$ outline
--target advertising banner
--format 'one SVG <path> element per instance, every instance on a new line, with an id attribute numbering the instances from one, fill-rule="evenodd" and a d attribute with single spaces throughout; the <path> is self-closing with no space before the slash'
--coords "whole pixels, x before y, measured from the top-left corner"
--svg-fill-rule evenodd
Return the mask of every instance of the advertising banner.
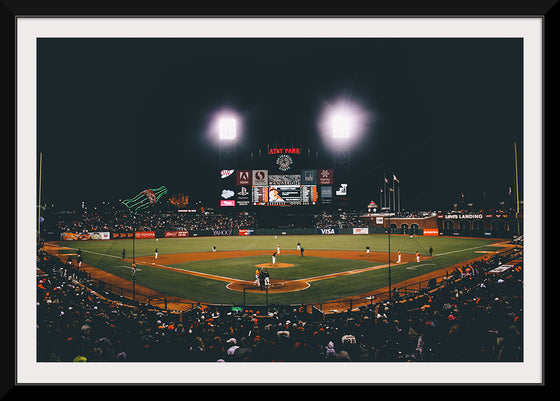
<path id="1" fill-rule="evenodd" d="M 296 185 L 298 186 L 302 184 L 301 179 L 301 175 L 269 175 L 268 178 L 270 186 L 292 186 Z"/>
<path id="2" fill-rule="evenodd" d="M 232 207 L 235 206 L 235 200 L 221 200 L 220 202 L 220 206 L 228 207 Z"/>
<path id="3" fill-rule="evenodd" d="M 369 230 L 366 226 L 366 228 L 353 228 L 353 234 L 369 234 Z"/>
<path id="4" fill-rule="evenodd" d="M 423 229 L 423 235 L 426 236 L 438 236 L 439 234 L 439 230 L 437 229 Z"/>
<path id="5" fill-rule="evenodd" d="M 333 187 L 331 186 L 321 186 L 320 188 L 320 192 L 321 204 L 330 204 L 332 203 L 333 193 Z"/>
<path id="6" fill-rule="evenodd" d="M 301 176 L 302 178 L 302 184 L 305 185 L 317 185 L 317 170 L 313 169 L 314 170 L 310 170 L 306 169 L 307 170 L 302 170 Z"/>
<path id="7" fill-rule="evenodd" d="M 92 232 L 90 233 L 89 234 L 89 239 L 94 240 L 106 240 L 110 239 L 110 232 Z"/>
<path id="8" fill-rule="evenodd" d="M 164 236 L 166 238 L 176 238 L 189 237 L 189 232 L 187 231 L 165 231 Z"/>
<path id="9" fill-rule="evenodd" d="M 140 239 L 151 238 L 155 238 L 155 231 L 139 231 L 134 233 L 135 235 L 135 237 L 133 238 Z"/>
<path id="10" fill-rule="evenodd" d="M 338 229 L 334 228 L 320 228 L 316 229 L 318 234 L 325 235 L 331 235 L 338 234 Z"/>
<path id="11" fill-rule="evenodd" d="M 331 169 L 319 169 L 317 170 L 317 174 L 318 184 L 321 185 L 333 185 L 333 170 Z"/>
<path id="12" fill-rule="evenodd" d="M 252 185 L 252 174 L 250 170 L 238 170 L 237 173 L 237 186 L 248 185 L 248 186 Z"/>
<path id="13" fill-rule="evenodd" d="M 244 236 L 253 235 L 254 233 L 254 229 L 239 229 L 239 231 L 238 235 L 240 236 Z"/>
<path id="14" fill-rule="evenodd" d="M 65 233 L 61 233 L 61 240 L 79 240 L 80 238 L 80 234 L 76 233 L 64 232 Z"/>
<path id="15" fill-rule="evenodd" d="M 251 196 L 250 187 L 242 186 L 238 192 L 237 193 L 237 205 L 240 206 L 246 206 L 250 204 L 251 200 Z"/>
<path id="16" fill-rule="evenodd" d="M 335 193 L 338 196 L 347 196 L 348 194 L 348 184 L 344 183 L 341 183 Z"/>
<path id="17" fill-rule="evenodd" d="M 257 186 L 268 186 L 268 170 L 252 170 L 252 185 Z"/>
<path id="18" fill-rule="evenodd" d="M 223 229 L 219 230 L 209 230 L 211 231 L 213 236 L 230 236 L 234 234 L 234 233 L 232 229 Z"/>
<path id="19" fill-rule="evenodd" d="M 61 234 L 61 240 L 68 240 L 72 241 L 77 240 L 83 241 L 84 240 L 106 240 L 111 238 L 111 232 L 95 232 L 75 233 L 65 232 Z"/>
<path id="20" fill-rule="evenodd" d="M 115 239 L 122 238 L 120 239 L 127 238 L 132 238 L 134 234 L 131 232 L 125 232 L 121 233 L 112 233 L 112 238 Z"/>
<path id="21" fill-rule="evenodd" d="M 232 169 L 225 169 L 220 171 L 220 178 L 223 179 L 224 179 L 230 176 L 234 173 L 234 170 Z"/>
<path id="22" fill-rule="evenodd" d="M 230 189 L 223 189 L 221 193 L 221 197 L 224 199 L 229 199 L 235 196 L 235 191 L 234 191 Z"/>

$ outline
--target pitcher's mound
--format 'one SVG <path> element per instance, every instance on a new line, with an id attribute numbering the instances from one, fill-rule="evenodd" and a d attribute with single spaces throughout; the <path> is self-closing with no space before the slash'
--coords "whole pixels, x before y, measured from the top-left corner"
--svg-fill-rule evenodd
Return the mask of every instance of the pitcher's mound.
<path id="1" fill-rule="evenodd" d="M 293 264 L 283 263 L 277 262 L 279 263 L 264 263 L 255 265 L 256 267 L 263 268 L 283 268 L 295 266 Z"/>

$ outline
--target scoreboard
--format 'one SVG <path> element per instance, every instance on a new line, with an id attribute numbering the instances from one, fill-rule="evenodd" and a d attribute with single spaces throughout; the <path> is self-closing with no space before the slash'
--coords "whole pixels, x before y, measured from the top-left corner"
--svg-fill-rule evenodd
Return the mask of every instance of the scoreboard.
<path id="1" fill-rule="evenodd" d="M 315 162 L 305 155 L 310 153 L 300 148 L 288 147 L 269 147 L 257 157 L 256 161 L 254 157 L 245 165 L 262 166 L 262 168 L 222 169 L 219 173 L 220 206 L 236 207 L 241 206 L 292 206 L 325 205 L 331 205 L 339 187 L 334 187 L 334 170 L 330 168 L 310 168 Z"/>
<path id="2" fill-rule="evenodd" d="M 329 204 L 333 193 L 332 169 L 306 169 L 297 174 L 270 174 L 269 170 L 260 169 L 258 170 L 233 170 L 229 176 L 229 170 L 220 172 L 220 186 L 221 206 L 271 206 L 304 205 Z M 323 176 L 321 180 L 316 180 L 319 174 Z"/>

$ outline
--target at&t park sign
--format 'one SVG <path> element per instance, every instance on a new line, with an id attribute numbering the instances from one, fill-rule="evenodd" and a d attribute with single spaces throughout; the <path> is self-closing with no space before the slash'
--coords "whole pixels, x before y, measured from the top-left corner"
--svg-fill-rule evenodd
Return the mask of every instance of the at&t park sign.
<path id="1" fill-rule="evenodd" d="M 270 155 L 291 154 L 295 155 L 299 155 L 301 154 L 301 150 L 300 148 L 288 147 L 282 147 L 280 148 L 269 148 L 268 153 Z"/>

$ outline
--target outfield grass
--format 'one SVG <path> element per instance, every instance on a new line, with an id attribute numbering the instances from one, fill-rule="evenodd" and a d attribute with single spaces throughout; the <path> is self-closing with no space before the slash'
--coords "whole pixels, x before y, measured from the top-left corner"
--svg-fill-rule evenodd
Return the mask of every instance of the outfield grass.
<path id="1" fill-rule="evenodd" d="M 414 254 L 418 250 L 421 255 L 429 255 L 428 250 L 432 245 L 434 257 L 419 264 L 413 263 L 391 266 L 392 284 L 480 256 L 482 251 L 499 250 L 494 246 L 489 246 L 497 239 L 439 237 L 370 235 L 311 235 L 306 236 L 255 236 L 178 238 L 168 239 L 119 240 L 72 242 L 61 242 L 62 247 L 81 248 L 85 263 L 102 269 L 128 280 L 131 275 L 129 263 L 121 260 L 122 249 L 126 249 L 126 256 L 131 257 L 134 250 L 135 257 L 152 256 L 157 246 L 159 255 L 192 252 L 209 252 L 214 245 L 218 252 L 229 250 L 262 250 L 264 254 L 248 257 L 186 262 L 171 267 L 200 272 L 241 280 L 254 280 L 255 264 L 270 262 L 270 254 L 280 245 L 281 250 L 294 249 L 299 241 L 306 250 L 364 250 L 367 245 L 374 252 L 388 252 L 390 242 L 390 251 Z M 243 302 L 243 294 L 226 288 L 226 282 L 160 269 L 150 265 L 139 265 L 136 283 L 166 294 L 207 303 L 239 304 Z M 268 303 L 301 303 L 324 302 L 338 298 L 362 294 L 388 285 L 388 268 L 382 269 L 312 282 L 309 288 L 297 292 L 268 294 Z M 301 279 L 377 265 L 367 260 L 353 260 L 281 254 L 276 261 L 293 264 L 295 266 L 278 269 L 269 269 L 272 279 Z M 265 294 L 246 293 L 245 303 L 265 303 Z"/>

